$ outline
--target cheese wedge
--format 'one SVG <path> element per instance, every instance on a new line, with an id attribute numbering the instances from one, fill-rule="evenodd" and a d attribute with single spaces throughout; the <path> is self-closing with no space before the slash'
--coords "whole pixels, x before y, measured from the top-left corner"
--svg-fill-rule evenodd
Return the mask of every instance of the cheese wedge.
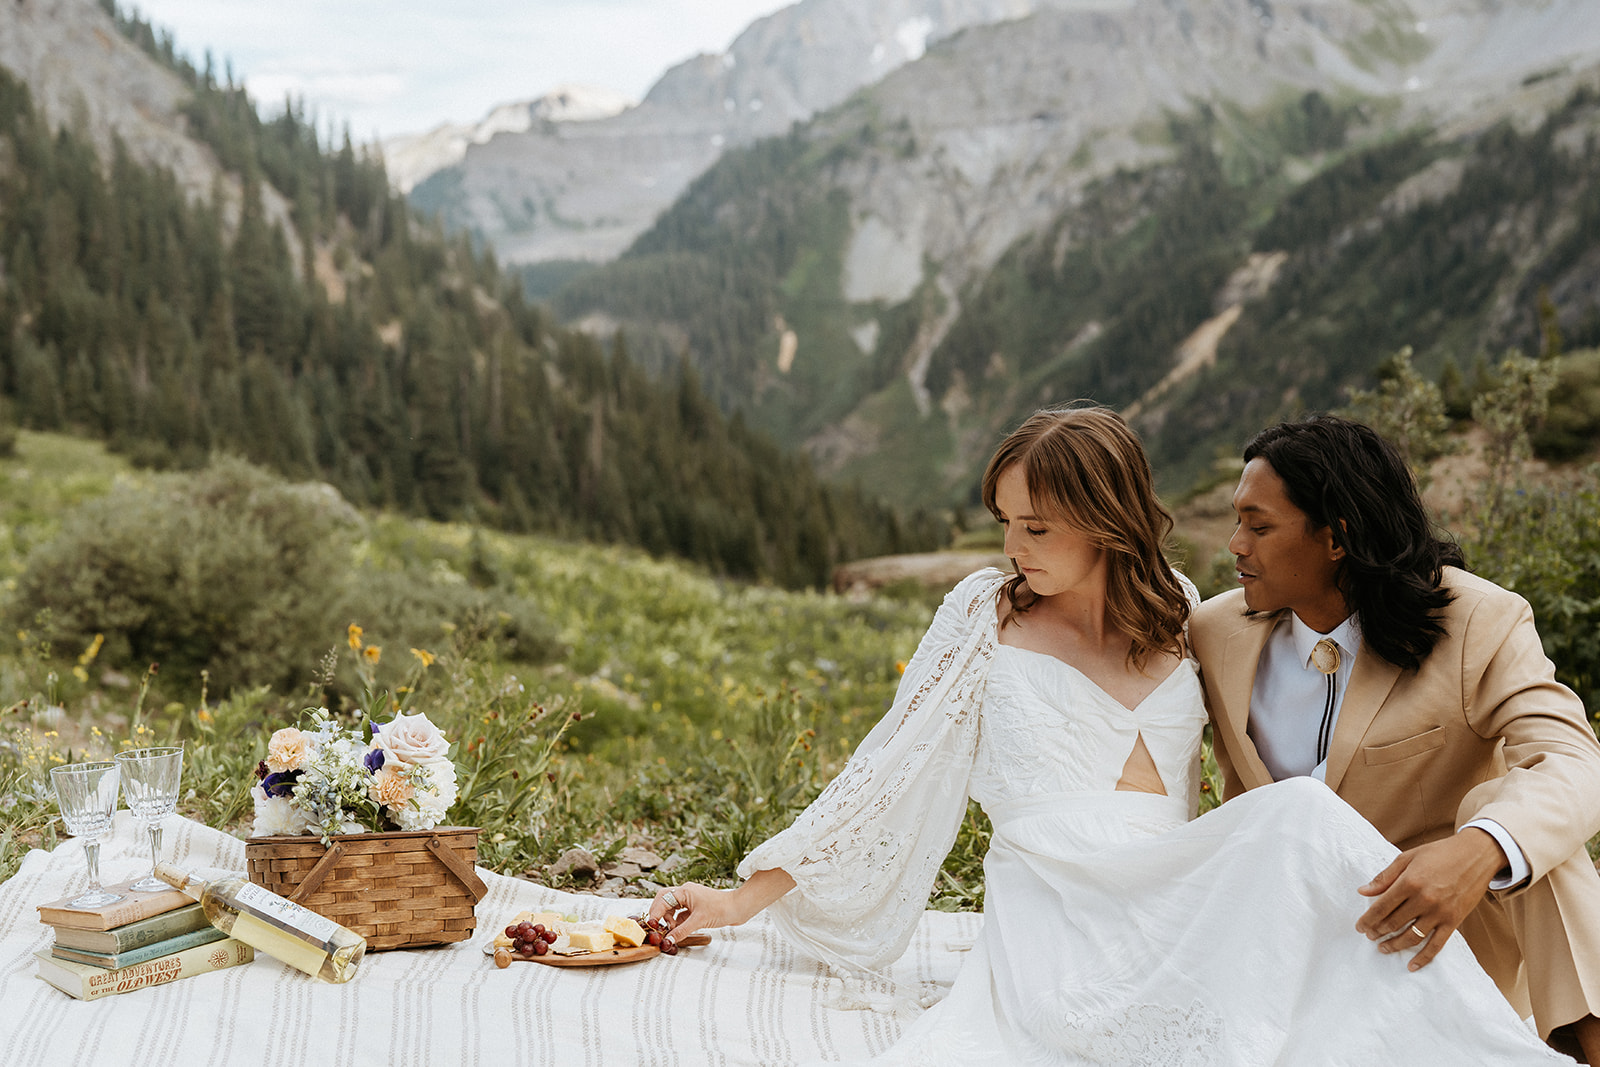
<path id="1" fill-rule="evenodd" d="M 634 919 L 624 916 L 610 916 L 604 922 L 604 930 L 611 934 L 618 947 L 636 947 L 644 943 L 645 931 Z"/>
<path id="2" fill-rule="evenodd" d="M 610 932 L 600 923 L 580 923 L 572 926 L 567 932 L 569 945 L 574 953 L 602 951 L 614 947 L 615 940 Z"/>

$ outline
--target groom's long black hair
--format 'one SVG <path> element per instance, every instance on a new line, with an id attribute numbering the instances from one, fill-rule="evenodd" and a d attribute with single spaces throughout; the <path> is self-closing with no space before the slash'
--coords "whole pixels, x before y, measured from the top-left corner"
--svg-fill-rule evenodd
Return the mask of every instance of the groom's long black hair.
<path id="1" fill-rule="evenodd" d="M 1466 567 L 1458 544 L 1437 535 L 1421 501 L 1414 477 L 1395 447 L 1367 426 L 1335 416 L 1319 415 L 1303 421 L 1278 424 L 1259 433 L 1244 447 L 1243 460 L 1265 459 L 1284 482 L 1289 500 L 1307 515 L 1313 528 L 1330 527 L 1334 543 L 1345 551 L 1336 577 L 1361 630 L 1363 643 L 1386 660 L 1404 669 L 1415 669 L 1446 632 L 1436 616 L 1454 598 L 1441 584 L 1443 566 Z"/>

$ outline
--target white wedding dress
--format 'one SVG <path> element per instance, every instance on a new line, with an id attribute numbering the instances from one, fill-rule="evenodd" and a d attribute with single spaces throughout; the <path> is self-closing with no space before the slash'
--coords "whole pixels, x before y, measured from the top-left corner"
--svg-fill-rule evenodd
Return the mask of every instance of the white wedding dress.
<path id="1" fill-rule="evenodd" d="M 1187 1067 L 1431 1065 L 1563 1063 L 1513 1011 L 1456 936 L 1422 972 L 1407 971 L 1408 952 L 1385 955 L 1353 927 L 1365 901 L 1355 889 L 1388 864 L 1396 849 L 1317 780 L 1297 779 L 1253 791 L 1193 821 L 1204 711 L 1193 662 L 1184 661 L 1135 709 L 1127 709 L 1058 658 L 998 644 L 994 613 L 998 571 L 967 578 L 946 600 L 911 664 L 893 707 L 840 776 L 792 826 L 751 853 L 740 873 L 781 865 L 798 886 L 774 906 L 774 919 L 792 938 L 843 972 L 879 967 L 902 950 L 971 795 L 992 819 L 983 928 L 947 997 L 919 1017 L 876 1065 L 1155 1065 Z M 1114 791 L 1114 786 L 1141 736 L 1170 795 Z"/>

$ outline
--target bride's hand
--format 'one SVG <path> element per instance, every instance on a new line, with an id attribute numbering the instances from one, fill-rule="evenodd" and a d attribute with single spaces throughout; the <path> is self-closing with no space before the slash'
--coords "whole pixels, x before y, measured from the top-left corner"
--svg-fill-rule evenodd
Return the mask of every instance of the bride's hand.
<path id="1" fill-rule="evenodd" d="M 667 932 L 676 942 L 702 929 L 743 924 L 794 886 L 794 879 L 780 868 L 756 871 L 749 879 L 733 890 L 719 890 L 692 882 L 662 890 L 652 902 L 647 917 L 647 925 L 653 926 L 660 920 L 665 920 Z"/>
<path id="2" fill-rule="evenodd" d="M 719 890 L 697 883 L 690 882 L 663 890 L 656 895 L 649 908 L 647 926 L 651 926 L 665 918 L 668 934 L 677 942 L 701 929 L 742 924 L 750 918 L 738 906 L 738 890 Z"/>

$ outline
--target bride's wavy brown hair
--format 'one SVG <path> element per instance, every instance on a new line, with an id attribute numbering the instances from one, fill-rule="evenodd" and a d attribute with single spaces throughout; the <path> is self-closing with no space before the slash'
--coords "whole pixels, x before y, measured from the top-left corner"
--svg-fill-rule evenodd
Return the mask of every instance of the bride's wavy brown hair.
<path id="1" fill-rule="evenodd" d="M 982 480 L 982 500 L 999 520 L 995 497 L 999 476 L 1014 464 L 1021 464 L 1033 510 L 1042 518 L 1059 522 L 1084 536 L 1107 554 L 1107 608 L 1112 624 L 1131 637 L 1129 660 L 1140 670 L 1151 655 L 1160 651 L 1182 654 L 1182 633 L 1190 611 L 1189 600 L 1164 556 L 1174 519 L 1156 496 L 1150 465 L 1139 439 L 1118 414 L 1101 406 L 1038 411 L 1002 441 L 987 467 Z M 1019 572 L 1001 587 L 1014 613 L 1026 613 L 1038 599 Z"/>

